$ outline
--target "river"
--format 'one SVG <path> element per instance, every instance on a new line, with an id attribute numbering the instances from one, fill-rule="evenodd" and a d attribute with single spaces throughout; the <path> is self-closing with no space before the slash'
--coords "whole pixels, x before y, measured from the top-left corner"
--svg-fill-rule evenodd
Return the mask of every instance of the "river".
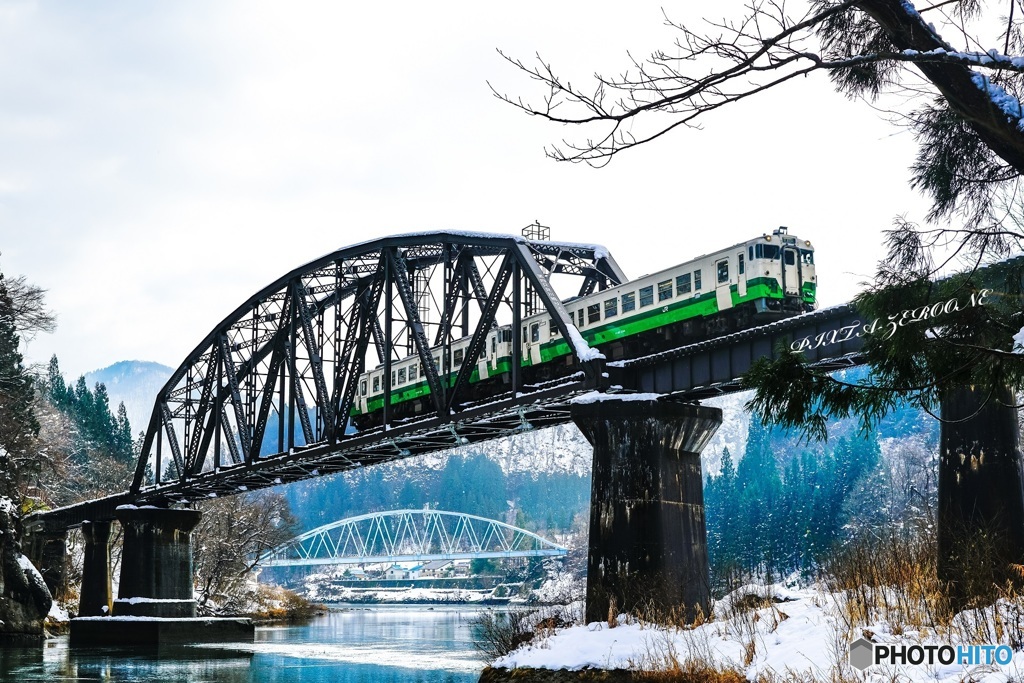
<path id="1" fill-rule="evenodd" d="M 432 606 L 354 606 L 339 609 L 300 625 L 257 627 L 255 643 L 184 647 L 173 652 L 156 654 L 104 649 L 69 649 L 66 636 L 48 640 L 39 648 L 0 648 L 0 680 L 22 683 L 76 681 L 183 683 L 316 683 L 468 683 L 477 681 L 483 663 L 473 644 L 473 622 L 480 608 Z"/>

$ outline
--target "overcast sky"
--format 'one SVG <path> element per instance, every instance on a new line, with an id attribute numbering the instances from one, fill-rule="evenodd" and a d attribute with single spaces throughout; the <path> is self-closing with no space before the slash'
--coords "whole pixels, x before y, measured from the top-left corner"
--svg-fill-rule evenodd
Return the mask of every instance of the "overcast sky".
<path id="1" fill-rule="evenodd" d="M 892 127 L 870 108 L 836 95 L 825 77 L 811 77 L 708 117 L 702 130 L 680 130 L 597 169 L 548 161 L 542 147 L 575 132 L 531 118 L 494 98 L 485 83 L 528 97 L 544 94 L 496 54 L 496 48 L 527 59 L 537 52 L 580 85 L 596 70 L 614 74 L 627 66 L 627 50 L 637 57 L 671 45 L 673 30 L 663 25 L 660 2 L 282 2 L 0 2 L 0 271 L 26 277 L 48 290 L 59 328 L 28 343 L 27 360 L 45 363 L 54 352 L 70 377 L 123 360 L 154 360 L 175 367 L 210 330 L 248 296 L 296 266 L 349 244 L 398 232 L 450 229 L 514 233 L 536 219 L 551 227 L 553 240 L 604 243 L 632 278 L 783 226 L 817 245 L 820 301 L 826 305 L 849 300 L 881 255 L 881 233 L 898 213 L 920 219 L 925 203 L 906 185 L 914 148 L 911 134 Z M 674 19 L 721 18 L 730 3 L 706 0 L 668 9 Z"/>

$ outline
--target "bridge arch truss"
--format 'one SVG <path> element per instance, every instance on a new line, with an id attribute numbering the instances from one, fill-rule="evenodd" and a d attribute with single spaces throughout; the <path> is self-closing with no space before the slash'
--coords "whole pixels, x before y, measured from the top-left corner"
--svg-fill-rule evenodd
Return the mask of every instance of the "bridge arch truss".
<path id="1" fill-rule="evenodd" d="M 564 409 L 557 415 L 545 413 L 545 396 L 562 397 L 600 385 L 604 370 L 576 332 L 572 319 L 555 290 L 556 282 L 565 296 L 584 295 L 627 280 L 608 252 L 597 246 L 529 241 L 520 237 L 453 232 L 388 237 L 342 249 L 296 269 L 252 296 L 219 324 L 186 358 L 157 396 L 130 492 L 133 502 L 180 503 L 256 489 L 512 433 L 517 429 L 566 421 Z M 520 334 L 511 334 L 512 357 L 507 385 L 485 400 L 472 394 L 470 379 L 494 326 L 509 325 L 516 331 L 525 317 L 544 312 L 574 350 L 573 372 L 556 386 L 526 385 L 520 370 L 524 350 Z M 418 403 L 415 416 L 393 414 L 391 385 L 386 378 L 379 426 L 354 431 L 349 421 L 362 373 L 377 367 L 387 379 L 398 360 L 418 356 L 430 399 Z M 456 368 L 451 346 L 459 340 L 466 354 Z M 431 361 L 434 356 L 444 359 L 439 369 Z"/>
<path id="2" fill-rule="evenodd" d="M 532 532 L 497 521 L 463 513 L 435 510 L 413 510 L 406 509 L 362 515 L 344 519 L 313 529 L 270 551 L 258 563 L 263 567 L 300 566 L 334 564 L 368 564 L 405 561 L 425 561 L 467 558 L 511 558 L 564 556 L 568 550 Z"/>

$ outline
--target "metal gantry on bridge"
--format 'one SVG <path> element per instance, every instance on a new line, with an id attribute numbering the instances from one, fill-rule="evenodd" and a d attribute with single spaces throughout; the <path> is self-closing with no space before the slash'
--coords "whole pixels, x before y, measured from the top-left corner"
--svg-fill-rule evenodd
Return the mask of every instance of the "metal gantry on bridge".
<path id="1" fill-rule="evenodd" d="M 373 513 L 344 519 L 313 529 L 270 551 L 258 563 L 262 567 L 301 566 L 337 564 L 370 564 L 390 562 L 466 559 L 498 559 L 564 556 L 568 550 L 534 533 L 494 520 L 468 514 L 436 510 L 412 510 L 406 509 Z"/>

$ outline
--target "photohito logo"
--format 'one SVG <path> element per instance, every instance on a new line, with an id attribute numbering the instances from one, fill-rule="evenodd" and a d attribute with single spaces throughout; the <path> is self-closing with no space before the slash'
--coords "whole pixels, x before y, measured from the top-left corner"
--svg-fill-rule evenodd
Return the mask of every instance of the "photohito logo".
<path id="1" fill-rule="evenodd" d="M 863 637 L 849 644 L 849 664 L 860 671 L 876 664 L 932 665 L 936 664 L 989 665 L 1007 665 L 1012 660 L 1013 652 L 1011 646 L 986 644 L 951 646 L 953 645 L 875 644 Z"/>

